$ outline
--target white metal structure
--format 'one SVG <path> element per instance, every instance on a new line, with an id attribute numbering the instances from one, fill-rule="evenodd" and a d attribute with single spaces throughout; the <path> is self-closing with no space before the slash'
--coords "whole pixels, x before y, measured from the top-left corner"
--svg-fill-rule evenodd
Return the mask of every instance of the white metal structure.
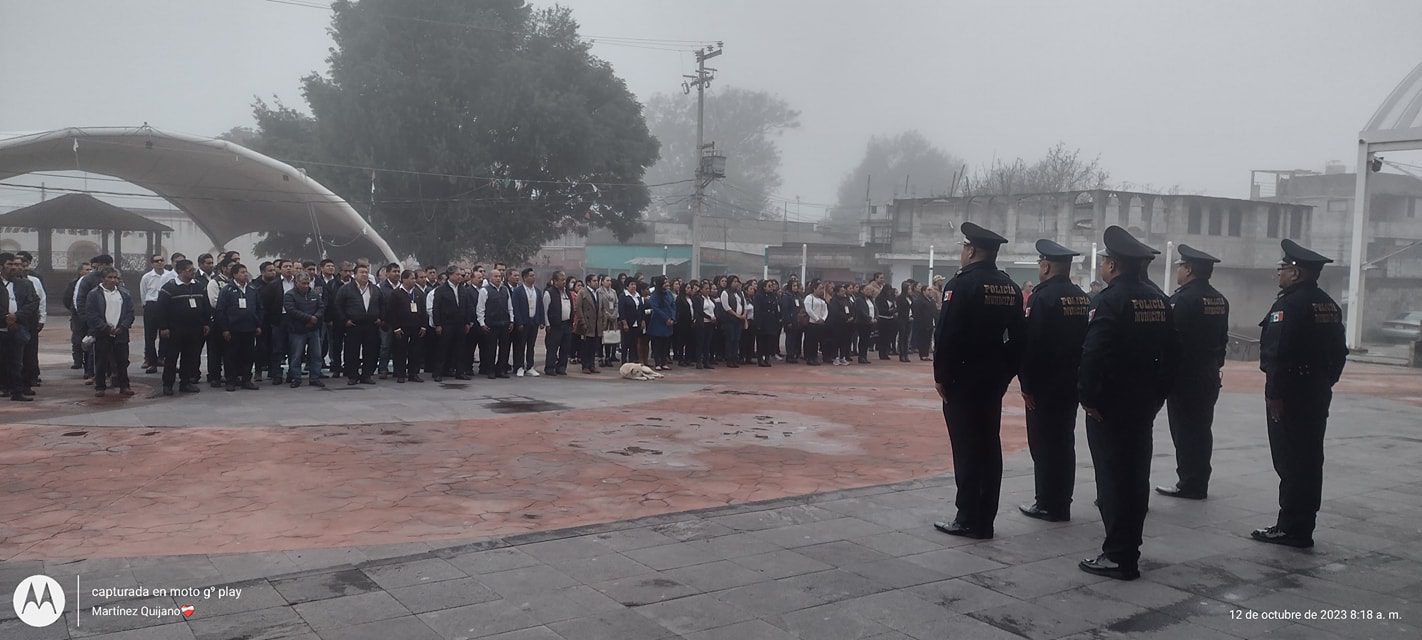
<path id="1" fill-rule="evenodd" d="M 1361 346 L 1363 301 L 1366 234 L 1369 200 L 1367 189 L 1373 154 L 1379 152 L 1422 149 L 1422 64 L 1419 64 L 1403 79 L 1383 102 L 1359 135 L 1352 237 L 1349 265 L 1349 287 L 1346 325 L 1348 346 L 1355 349 Z"/>
<path id="2" fill-rule="evenodd" d="M 326 246 L 347 248 L 354 242 L 358 250 L 341 253 L 378 252 L 386 261 L 399 262 L 389 245 L 348 203 L 294 167 L 231 142 L 162 131 L 146 126 L 136 127 L 68 128 L 0 140 L 0 180 L 37 171 L 82 171 L 119 178 L 160 195 L 187 214 L 218 247 L 247 233 L 272 231 L 311 234 Z"/>

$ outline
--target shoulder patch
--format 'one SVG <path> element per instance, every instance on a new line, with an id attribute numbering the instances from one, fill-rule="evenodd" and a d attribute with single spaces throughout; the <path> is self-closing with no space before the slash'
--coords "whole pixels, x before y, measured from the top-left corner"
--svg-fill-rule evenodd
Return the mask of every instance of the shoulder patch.
<path id="1" fill-rule="evenodd" d="M 1270 313 L 1269 317 L 1269 321 L 1273 323 L 1278 323 L 1284 321 L 1284 311 L 1280 310 L 1275 312 Z"/>
<path id="2" fill-rule="evenodd" d="M 1029 305 L 1024 311 L 1024 317 L 1030 317 L 1032 309 L 1032 306 Z"/>
<path id="3" fill-rule="evenodd" d="M 951 301 L 953 294 L 953 290 L 948 290 L 944 292 L 944 296 L 943 301 L 947 302 Z"/>
<path id="4" fill-rule="evenodd" d="M 1096 313 L 1096 309 L 1093 308 L 1089 310 L 1088 315 L 1088 322 L 1094 320 L 1094 317 Z"/>

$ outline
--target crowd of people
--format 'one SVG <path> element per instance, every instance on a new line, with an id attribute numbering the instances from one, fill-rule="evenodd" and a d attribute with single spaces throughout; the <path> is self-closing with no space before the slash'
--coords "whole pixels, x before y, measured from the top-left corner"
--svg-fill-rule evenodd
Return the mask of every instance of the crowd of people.
<path id="1" fill-rule="evenodd" d="M 863 283 L 761 279 L 726 275 L 693 281 L 638 273 L 571 278 L 559 270 L 540 283 L 533 269 L 514 270 L 503 264 L 408 269 L 394 262 L 375 269 L 367 259 L 348 262 L 277 259 L 249 268 L 236 251 L 213 256 L 153 255 L 134 292 L 129 290 L 110 255 L 100 255 L 78 267 L 63 296 L 69 310 L 73 363 L 101 397 L 110 389 L 131 396 L 129 335 L 136 318 L 143 317 L 142 371 L 160 375 L 163 394 L 198 393 L 204 380 L 213 388 L 256 390 L 260 383 L 321 386 L 334 377 L 355 386 L 393 377 L 396 383 L 436 381 L 567 375 L 570 362 L 589 375 L 616 364 L 635 362 L 655 369 L 771 366 L 775 363 L 846 366 L 880 360 L 931 360 L 934 328 L 942 299 L 936 284 L 907 280 L 896 289 L 879 272 Z M 5 282 L 19 292 L 10 296 L 16 328 L 0 336 L 0 385 L 15 401 L 28 401 L 40 383 L 36 348 L 45 305 L 42 282 L 30 272 L 31 256 L 5 254 Z M 533 354 L 540 335 L 546 351 L 540 364 Z M 9 374 L 10 364 L 23 361 L 22 373 Z"/>

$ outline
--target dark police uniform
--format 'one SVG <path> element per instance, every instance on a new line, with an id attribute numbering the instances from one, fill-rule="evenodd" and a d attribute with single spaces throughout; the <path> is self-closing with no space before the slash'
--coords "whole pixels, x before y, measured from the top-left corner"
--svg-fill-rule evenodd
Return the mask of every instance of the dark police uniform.
<path id="1" fill-rule="evenodd" d="M 205 286 L 194 279 L 186 283 L 176 279 L 165 283 L 159 292 L 156 308 L 159 312 L 157 322 L 160 331 L 166 330 L 170 333 L 163 343 L 165 347 L 162 381 L 165 394 L 171 395 L 176 381 L 183 392 L 195 392 L 199 389 L 192 384 L 198 380 L 200 373 L 199 359 L 212 316 Z"/>
<path id="2" fill-rule="evenodd" d="M 1279 513 L 1275 526 L 1253 531 L 1252 537 L 1261 541 L 1300 547 L 1311 547 L 1316 514 L 1321 502 L 1323 441 L 1333 385 L 1339 380 L 1347 353 L 1340 307 L 1317 284 L 1317 273 L 1331 260 L 1286 239 L 1281 242 L 1284 256 L 1280 266 L 1291 266 L 1315 274 L 1282 290 L 1262 322 L 1260 366 L 1266 375 L 1265 399 L 1278 408 L 1269 411 L 1268 434 L 1273 462 L 1280 479 Z"/>
<path id="3" fill-rule="evenodd" d="M 936 350 L 933 360 L 935 382 L 944 388 L 943 414 L 950 434 L 955 475 L 957 515 L 952 523 L 935 522 L 935 528 L 947 534 L 983 539 L 992 537 L 1001 486 L 1002 456 L 1000 435 L 1002 397 L 1017 371 L 1023 328 L 1023 314 L 1020 287 L 990 259 L 965 266 L 944 286 L 944 300 L 936 334 Z M 967 221 L 960 228 L 967 242 L 978 248 L 995 252 L 1007 239 Z"/>
<path id="4" fill-rule="evenodd" d="M 1099 507 L 1106 533 L 1101 556 L 1079 563 L 1083 571 L 1120 579 L 1138 578 L 1138 559 L 1148 502 L 1153 422 L 1171 387 L 1178 348 L 1167 297 L 1144 279 L 1145 266 L 1156 252 L 1117 226 L 1110 226 L 1102 236 L 1108 253 L 1123 269 L 1092 302 L 1079 373 L 1078 391 L 1081 406 L 1087 410 L 1086 429 L 1097 482 Z"/>
<path id="5" fill-rule="evenodd" d="M 1035 486 L 1035 504 L 1019 506 L 1027 516 L 1050 521 L 1070 520 L 1076 459 L 1074 432 L 1077 414 L 1077 373 L 1086 332 L 1090 301 L 1082 290 L 1063 274 L 1046 278 L 1035 287 L 1027 308 L 1022 363 L 1019 373 L 1019 383 L 1023 394 L 1032 398 L 1034 406 L 1025 412 L 1029 448 L 1034 464 Z M 1037 241 L 1036 247 L 1041 259 L 1069 264 L 1078 253 L 1046 239 Z"/>
<path id="6" fill-rule="evenodd" d="M 1172 487 L 1157 487 L 1156 492 L 1168 496 L 1195 499 L 1206 498 L 1211 471 L 1213 409 L 1219 397 L 1221 382 L 1220 371 L 1223 366 L 1228 342 L 1229 303 L 1226 298 L 1210 285 L 1208 277 L 1197 277 L 1179 287 L 1170 299 L 1174 324 L 1181 346 L 1177 376 L 1167 401 L 1167 413 L 1171 437 L 1176 451 L 1178 482 Z M 1220 261 L 1210 255 L 1181 243 L 1179 250 L 1182 262 L 1190 264 L 1196 272 Z"/>

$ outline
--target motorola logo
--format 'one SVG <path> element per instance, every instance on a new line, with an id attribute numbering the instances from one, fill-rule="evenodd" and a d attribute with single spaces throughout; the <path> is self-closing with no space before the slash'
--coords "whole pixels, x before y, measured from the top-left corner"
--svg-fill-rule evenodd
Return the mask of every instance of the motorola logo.
<path id="1" fill-rule="evenodd" d="M 58 620 L 65 609 L 65 593 L 58 582 L 46 575 L 33 575 L 20 582 L 13 595 L 13 607 L 20 620 L 31 627 L 45 627 Z"/>

